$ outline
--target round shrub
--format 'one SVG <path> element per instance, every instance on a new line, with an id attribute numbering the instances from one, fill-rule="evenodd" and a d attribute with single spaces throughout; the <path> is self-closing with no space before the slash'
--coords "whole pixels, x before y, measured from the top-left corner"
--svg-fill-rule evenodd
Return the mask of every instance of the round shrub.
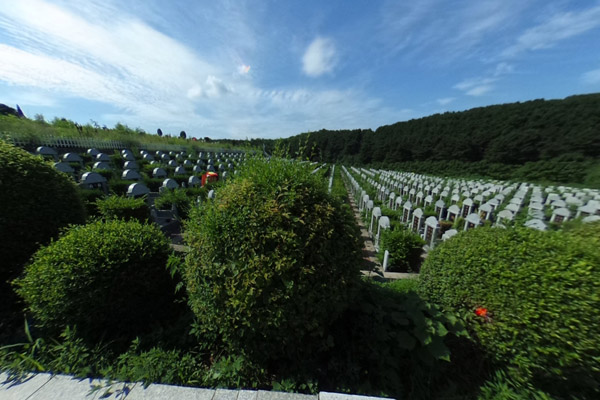
<path id="1" fill-rule="evenodd" d="M 59 229 L 69 224 L 77 224 L 85 222 L 85 209 L 74 181 L 65 174 L 59 172 L 41 158 L 32 155 L 21 149 L 0 140 L 0 282 L 4 283 L 20 274 L 23 265 L 41 244 L 45 244 L 58 235 Z"/>
<path id="2" fill-rule="evenodd" d="M 564 396 L 579 394 L 584 398 L 600 389 L 600 312 L 600 246 L 585 235 L 560 232 L 544 232 L 523 228 L 478 228 L 460 234 L 445 242 L 430 253 L 421 270 L 419 292 L 434 302 L 450 310 L 457 310 L 470 316 L 470 328 L 489 356 L 502 365 L 509 366 L 518 379 L 532 381 L 545 390 Z M 589 233 L 597 232 L 598 226 L 588 226 Z"/>
<path id="3" fill-rule="evenodd" d="M 133 221 L 111 220 L 105 222 L 97 221 L 88 225 L 74 227 L 67 231 L 56 241 L 38 251 L 32 259 L 32 263 L 26 266 L 24 276 L 16 282 L 17 292 L 24 300 L 39 325 L 51 331 L 59 331 L 67 325 L 76 325 L 79 332 L 84 336 L 96 338 L 101 336 L 121 338 L 131 337 L 152 328 L 153 324 L 169 316 L 174 297 L 174 285 L 166 266 L 170 250 L 168 241 L 156 226 Z"/>
<path id="4" fill-rule="evenodd" d="M 150 218 L 150 211 L 144 198 L 134 198 L 114 195 L 96 200 L 96 206 L 101 216 L 105 219 L 115 219 L 136 220 L 140 222 L 147 222 Z"/>
<path id="5" fill-rule="evenodd" d="M 191 307 L 199 319 L 204 337 L 216 339 L 225 349 L 237 354 L 246 354 L 259 361 L 292 360 L 323 346 L 328 325 L 344 307 L 349 297 L 349 289 L 357 281 L 362 260 L 359 235 L 351 214 L 342 210 L 340 204 L 329 195 L 323 179 L 311 174 L 311 166 L 282 160 L 267 161 L 256 159 L 248 162 L 240 174 L 216 191 L 216 200 L 203 203 L 202 207 L 193 209 L 186 225 L 186 239 L 191 249 L 187 257 L 184 275 Z"/>
<path id="6" fill-rule="evenodd" d="M 382 250 L 377 254 L 383 262 L 384 250 L 388 250 L 390 255 L 389 257 L 390 271 L 403 272 L 418 272 L 421 264 L 421 256 L 425 242 L 419 235 L 401 226 L 397 226 L 394 230 L 387 230 L 382 232 L 381 246 Z"/>

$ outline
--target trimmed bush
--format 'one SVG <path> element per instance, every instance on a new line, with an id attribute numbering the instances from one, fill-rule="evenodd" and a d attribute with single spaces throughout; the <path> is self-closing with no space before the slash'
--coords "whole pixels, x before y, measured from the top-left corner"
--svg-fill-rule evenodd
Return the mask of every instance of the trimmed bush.
<path id="1" fill-rule="evenodd" d="M 387 230 L 382 232 L 381 247 L 382 251 L 377 254 L 383 260 L 384 250 L 388 250 L 390 254 L 389 263 L 389 270 L 399 272 L 418 272 L 421 264 L 421 256 L 425 242 L 420 236 L 401 226 L 397 226 L 394 230 Z"/>
<path id="2" fill-rule="evenodd" d="M 77 188 L 71 178 L 55 169 L 41 158 L 32 155 L 21 149 L 0 140 L 0 204 L 2 209 L 0 213 L 0 282 L 4 283 L 20 274 L 23 265 L 38 248 L 40 244 L 45 244 L 58 235 L 59 229 L 69 224 L 85 223 L 85 210 Z"/>
<path id="3" fill-rule="evenodd" d="M 148 207 L 144 198 L 133 198 L 114 195 L 99 199 L 95 203 L 100 215 L 105 219 L 115 219 L 136 220 L 140 222 L 147 222 L 150 218 L 150 212 Z"/>
<path id="4" fill-rule="evenodd" d="M 171 209 L 172 205 L 176 206 L 180 219 L 187 219 L 190 210 L 195 199 L 192 192 L 188 192 L 188 189 L 180 188 L 182 189 L 168 190 L 163 191 L 154 203 L 155 207 L 162 210 L 167 209 Z"/>
<path id="5" fill-rule="evenodd" d="M 97 221 L 89 225 L 73 227 L 62 235 L 60 239 L 39 250 L 25 270 L 24 277 L 16 281 L 17 292 L 24 300 L 38 324 L 52 332 L 58 332 L 68 325 L 76 325 L 79 332 L 86 337 L 130 338 L 142 332 L 149 331 L 155 323 L 171 316 L 174 297 L 174 285 L 166 266 L 170 250 L 168 241 L 156 226 L 132 221 L 111 220 L 106 222 Z"/>
<path id="6" fill-rule="evenodd" d="M 490 357 L 501 365 L 508 366 L 516 380 L 533 382 L 535 386 L 551 393 L 566 397 L 597 398 L 600 385 L 600 312 L 600 247 L 597 240 L 589 240 L 590 235 L 598 231 L 598 223 L 580 228 L 588 233 L 541 232 L 524 228 L 479 228 L 462 233 L 443 243 L 430 253 L 421 270 L 419 292 L 435 303 L 470 316 L 470 329 Z"/>
<path id="7" fill-rule="evenodd" d="M 344 307 L 350 295 L 349 290 L 358 279 L 362 260 L 359 233 L 351 214 L 342 210 L 338 201 L 328 194 L 325 180 L 310 173 L 312 169 L 309 165 L 274 159 L 268 161 L 253 158 L 236 177 L 217 189 L 216 200 L 203 203 L 203 207 L 193 209 L 186 225 L 186 239 L 191 249 L 187 257 L 184 275 L 191 307 L 201 324 L 199 328 L 205 340 L 213 339 L 233 354 L 248 354 L 252 360 L 301 362 L 302 356 L 327 346 L 326 331 L 332 320 Z"/>

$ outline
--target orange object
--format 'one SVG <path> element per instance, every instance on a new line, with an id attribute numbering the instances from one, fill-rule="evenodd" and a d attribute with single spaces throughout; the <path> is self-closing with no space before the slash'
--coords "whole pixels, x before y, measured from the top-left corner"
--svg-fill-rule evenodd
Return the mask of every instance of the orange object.
<path id="1" fill-rule="evenodd" d="M 206 184 L 207 183 L 214 182 L 218 181 L 219 177 L 219 176 L 217 173 L 213 172 L 207 172 L 202 175 L 201 182 L 202 186 L 205 186 Z"/>
<path id="2" fill-rule="evenodd" d="M 486 308 L 480 307 L 475 310 L 475 313 L 477 316 L 484 317 L 484 318 L 488 316 L 488 311 Z"/>

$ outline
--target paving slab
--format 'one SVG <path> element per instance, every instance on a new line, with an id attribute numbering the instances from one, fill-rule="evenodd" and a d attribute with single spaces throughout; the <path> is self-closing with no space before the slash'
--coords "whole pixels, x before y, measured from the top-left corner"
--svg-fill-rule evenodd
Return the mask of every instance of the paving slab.
<path id="1" fill-rule="evenodd" d="M 328 392 L 319 392 L 319 400 L 382 400 L 381 398 L 369 396 L 357 395 L 347 394 Z M 388 400 L 394 400 L 393 398 Z"/>
<path id="2" fill-rule="evenodd" d="M 303 394 L 282 392 L 270 391 L 258 390 L 258 400 L 318 400 L 318 395 L 309 395 Z"/>
<path id="3" fill-rule="evenodd" d="M 237 400 L 257 400 L 258 398 L 258 392 L 253 390 L 239 390 Z"/>
<path id="4" fill-rule="evenodd" d="M 28 399 L 32 395 L 38 391 L 49 381 L 51 376 L 47 374 L 41 374 L 33 375 L 21 380 L 9 380 L 8 374 L 4 373 L 0 373 L 0 398 L 3 400 L 19 400 Z"/>
<path id="5" fill-rule="evenodd" d="M 189 400 L 212 400 L 216 390 L 210 389 L 187 387 L 159 384 L 153 384 L 145 388 L 141 385 L 136 386 L 125 398 L 127 400 L 159 400 L 166 399 Z"/>
<path id="6" fill-rule="evenodd" d="M 215 396 L 214 394 L 213 400 L 237 400 L 239 391 L 238 390 L 220 389 L 216 389 Z"/>

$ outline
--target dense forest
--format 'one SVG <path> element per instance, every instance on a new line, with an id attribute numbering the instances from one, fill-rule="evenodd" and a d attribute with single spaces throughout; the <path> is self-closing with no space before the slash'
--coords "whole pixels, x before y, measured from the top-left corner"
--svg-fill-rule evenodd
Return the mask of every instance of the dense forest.
<path id="1" fill-rule="evenodd" d="M 570 96 L 562 100 L 537 100 L 477 108 L 461 112 L 449 112 L 380 127 L 376 130 L 358 130 L 322 131 L 305 133 L 283 140 L 282 145 L 292 154 L 297 154 L 317 161 L 349 163 L 359 165 L 407 170 L 422 173 L 463 176 L 469 175 L 505 179 L 517 179 L 542 182 L 581 184 L 600 188 L 600 94 Z"/>

